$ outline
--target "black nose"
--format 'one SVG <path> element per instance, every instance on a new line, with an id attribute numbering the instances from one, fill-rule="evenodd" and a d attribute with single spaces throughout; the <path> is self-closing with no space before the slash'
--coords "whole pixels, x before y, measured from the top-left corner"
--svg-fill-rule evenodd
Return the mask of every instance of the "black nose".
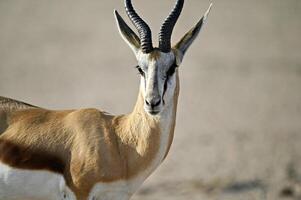
<path id="1" fill-rule="evenodd" d="M 152 108 L 159 106 L 161 102 L 161 99 L 157 100 L 159 101 L 149 101 L 145 100 L 147 106 L 150 106 Z"/>

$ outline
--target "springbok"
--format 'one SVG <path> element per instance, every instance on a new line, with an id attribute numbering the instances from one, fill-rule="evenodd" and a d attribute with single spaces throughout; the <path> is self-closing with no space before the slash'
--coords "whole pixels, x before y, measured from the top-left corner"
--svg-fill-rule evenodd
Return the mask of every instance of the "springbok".
<path id="1" fill-rule="evenodd" d="M 0 97 L 0 200 L 61 200 L 65 199 L 76 200 L 128 200 L 144 181 L 162 162 L 168 154 L 172 142 L 175 127 L 177 104 L 179 92 L 179 78 L 178 69 L 185 53 L 196 37 L 207 18 L 211 5 L 202 19 L 171 49 L 171 34 L 183 7 L 184 0 L 177 0 L 175 7 L 162 25 L 159 36 L 159 48 L 152 47 L 151 29 L 138 15 L 131 4 L 131 0 L 125 0 L 125 6 L 127 14 L 139 32 L 139 38 L 125 22 L 118 13 L 114 11 L 120 34 L 134 52 L 138 62 L 137 68 L 141 76 L 140 90 L 137 102 L 132 113 L 125 115 L 113 116 L 105 112 L 95 109 L 87 109 L 56 111 L 44 109 L 4 97 Z"/>

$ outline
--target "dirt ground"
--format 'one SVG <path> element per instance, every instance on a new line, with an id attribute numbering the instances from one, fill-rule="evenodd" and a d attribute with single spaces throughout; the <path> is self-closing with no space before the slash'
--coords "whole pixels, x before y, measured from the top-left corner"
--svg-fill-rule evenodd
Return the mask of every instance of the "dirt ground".
<path id="1" fill-rule="evenodd" d="M 175 137 L 171 151 L 165 162 L 145 183 L 132 200 L 178 200 L 182 199 L 199 200 L 258 200 L 301 199 L 301 20 L 301 0 L 216 0 L 207 24 L 200 36 L 187 54 L 180 70 L 181 88 Z M 46 1 L 26 0 L 1 0 L 0 5 L 0 95 L 10 97 L 51 109 L 94 107 L 116 114 L 130 112 L 136 99 L 138 89 L 139 79 L 135 69 L 136 61 L 131 51 L 119 36 L 113 16 L 113 9 L 116 8 L 126 18 L 122 0 L 93 0 L 89 1 L 59 0 Z M 155 43 L 161 23 L 172 7 L 174 0 L 154 1 L 140 0 L 133 3 L 152 28 Z M 183 13 L 175 29 L 172 41 L 176 42 L 202 15 L 210 3 L 206 0 L 186 0 Z"/>

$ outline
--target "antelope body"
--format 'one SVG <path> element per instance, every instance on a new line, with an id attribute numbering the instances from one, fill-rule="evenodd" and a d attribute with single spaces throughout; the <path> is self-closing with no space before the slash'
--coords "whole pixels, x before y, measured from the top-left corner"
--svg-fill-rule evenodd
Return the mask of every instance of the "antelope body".
<path id="1" fill-rule="evenodd" d="M 95 109 L 88 109 L 57 111 L 44 109 L 4 97 L 0 97 L 0 200 L 128 200 L 144 181 L 159 165 L 167 155 L 171 145 L 175 127 L 177 103 L 179 92 L 179 79 L 178 68 L 186 51 L 198 34 L 208 15 L 210 7 L 204 17 L 171 49 L 170 39 L 173 28 L 182 10 L 184 0 L 178 0 L 175 7 L 162 26 L 159 41 L 159 48 L 152 48 L 151 32 L 148 26 L 138 15 L 133 8 L 130 0 L 124 0 L 127 13 L 139 33 L 139 38 L 134 32 L 124 21 L 116 10 L 115 15 L 121 35 L 135 53 L 138 63 L 138 69 L 141 75 L 140 89 L 135 107 L 131 113 L 126 115 L 113 116 L 105 112 Z"/>

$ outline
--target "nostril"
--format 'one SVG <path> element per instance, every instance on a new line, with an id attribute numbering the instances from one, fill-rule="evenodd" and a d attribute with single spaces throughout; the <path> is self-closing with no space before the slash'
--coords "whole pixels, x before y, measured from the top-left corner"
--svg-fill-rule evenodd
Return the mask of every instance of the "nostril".
<path id="1" fill-rule="evenodd" d="M 157 101 L 158 102 L 152 103 L 155 101 L 149 101 L 145 100 L 146 105 L 151 107 L 152 108 L 159 106 L 161 102 L 161 99 Z"/>
<path id="2" fill-rule="evenodd" d="M 159 105 L 160 105 L 161 101 L 161 99 L 158 101 L 154 104 L 153 103 L 153 107 L 155 107 Z"/>

